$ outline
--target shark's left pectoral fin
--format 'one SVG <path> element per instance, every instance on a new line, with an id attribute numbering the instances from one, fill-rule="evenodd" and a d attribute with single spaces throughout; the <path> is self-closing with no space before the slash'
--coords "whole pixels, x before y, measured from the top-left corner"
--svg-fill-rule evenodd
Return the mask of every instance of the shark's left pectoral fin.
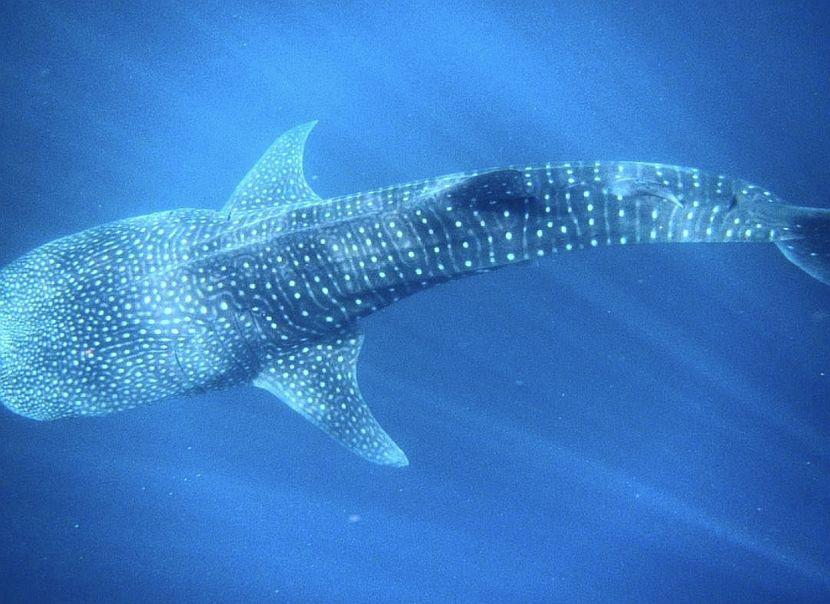
<path id="1" fill-rule="evenodd" d="M 311 344 L 291 352 L 267 355 L 262 372 L 254 381 L 254 385 L 269 391 L 354 453 L 374 463 L 399 467 L 408 465 L 408 458 L 376 421 L 361 395 L 356 381 L 356 365 L 363 335 L 347 333 L 325 343 Z"/>

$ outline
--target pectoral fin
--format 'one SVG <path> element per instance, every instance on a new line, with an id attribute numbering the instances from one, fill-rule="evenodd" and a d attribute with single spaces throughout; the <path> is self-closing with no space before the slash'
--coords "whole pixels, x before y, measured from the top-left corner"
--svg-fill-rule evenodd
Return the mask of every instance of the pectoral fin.
<path id="1" fill-rule="evenodd" d="M 399 467 L 408 465 L 408 458 L 377 422 L 362 397 L 356 381 L 356 364 L 363 337 L 356 333 L 348 333 L 324 343 L 310 344 L 300 349 L 276 355 L 267 355 L 264 368 L 253 384 L 270 392 L 353 452 L 374 463 Z"/>

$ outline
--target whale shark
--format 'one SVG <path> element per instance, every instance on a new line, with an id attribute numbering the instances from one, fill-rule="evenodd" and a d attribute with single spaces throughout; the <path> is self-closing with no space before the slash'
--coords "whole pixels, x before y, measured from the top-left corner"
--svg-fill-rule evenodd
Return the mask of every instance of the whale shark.
<path id="1" fill-rule="evenodd" d="M 247 384 L 264 389 L 353 452 L 372 462 L 397 467 L 408 465 L 408 458 L 374 418 L 358 387 L 356 367 L 362 343 L 360 320 L 401 299 L 444 282 L 544 257 L 605 246 L 677 243 L 772 243 L 810 276 L 830 284 L 830 210 L 789 205 L 767 189 L 742 180 L 689 167 L 639 162 L 569 162 L 458 173 L 324 200 L 309 186 L 303 171 L 304 146 L 316 121 L 297 126 L 279 137 L 238 185 L 222 209 L 178 209 L 118 221 L 52 241 L 20 257 L 0 271 L 0 401 L 14 413 L 37 420 L 102 415 L 147 404 Z"/>

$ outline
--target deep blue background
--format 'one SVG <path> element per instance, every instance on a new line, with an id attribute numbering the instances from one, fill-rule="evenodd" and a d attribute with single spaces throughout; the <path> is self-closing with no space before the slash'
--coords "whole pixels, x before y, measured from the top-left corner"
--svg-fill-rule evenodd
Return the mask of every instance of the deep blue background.
<path id="1" fill-rule="evenodd" d="M 38 423 L 0 413 L 0 598 L 4 601 L 584 601 L 828 601 L 830 589 L 830 290 L 787 263 L 772 246 L 690 246 L 601 249 L 486 275 L 415 296 L 365 322 L 367 340 L 360 366 L 362 388 L 380 420 L 412 460 L 405 471 L 373 467 L 336 445 L 263 391 L 245 388 L 89 420 Z M 257 157 L 282 130 L 309 119 L 322 120 L 309 145 L 308 172 L 321 195 L 335 195 L 464 169 L 569 159 L 636 159 L 690 164 L 755 180 L 794 203 L 827 205 L 830 182 L 830 21 L 825 2 L 550 2 L 410 1 L 379 9 L 380 3 L 131 2 L 23 3 L 5 0 L 0 8 L 0 264 L 52 239 L 114 219 L 182 206 L 220 207 Z"/>

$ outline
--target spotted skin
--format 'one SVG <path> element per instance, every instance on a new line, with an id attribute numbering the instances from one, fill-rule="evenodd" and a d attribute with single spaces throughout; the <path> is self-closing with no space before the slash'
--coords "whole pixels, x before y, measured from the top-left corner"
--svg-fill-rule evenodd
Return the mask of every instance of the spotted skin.
<path id="1" fill-rule="evenodd" d="M 631 162 L 568 163 L 452 175 L 323 201 L 311 190 L 302 174 L 302 153 L 312 122 L 285 133 L 242 181 L 223 210 L 184 209 L 135 218 L 95 228 L 46 244 L 0 271 L 0 398 L 9 410 L 39 420 L 105 414 L 161 400 L 250 383 L 267 390 L 350 449 L 372 462 L 395 466 L 407 465 L 407 457 L 373 418 L 357 387 L 356 363 L 362 341 L 358 320 L 404 297 L 443 282 L 535 258 L 603 246 L 676 242 L 775 242 L 792 260 L 821 280 L 826 278 L 826 211 L 787 206 L 769 192 L 745 182 L 688 168 Z"/>

